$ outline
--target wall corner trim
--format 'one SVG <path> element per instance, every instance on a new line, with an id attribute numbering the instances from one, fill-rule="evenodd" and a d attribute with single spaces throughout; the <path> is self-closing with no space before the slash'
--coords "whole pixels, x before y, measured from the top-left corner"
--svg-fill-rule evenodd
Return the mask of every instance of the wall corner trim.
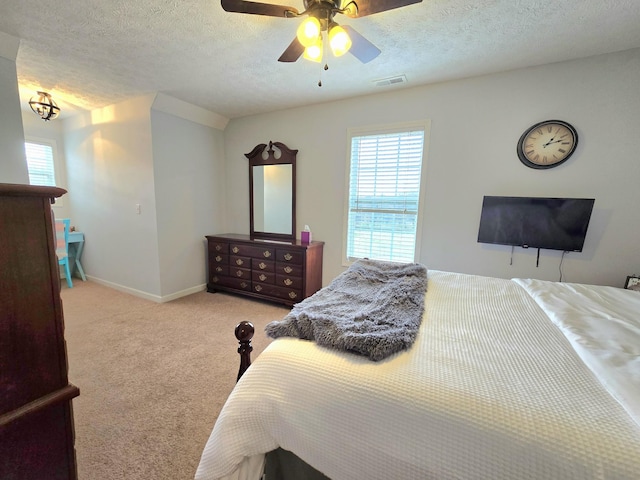
<path id="1" fill-rule="evenodd" d="M 230 120 L 216 113 L 167 95 L 162 93 L 157 93 L 152 105 L 152 109 L 166 113 L 197 123 L 223 131 Z"/>
<path id="2" fill-rule="evenodd" d="M 0 56 L 11 61 L 15 62 L 16 60 L 20 42 L 20 39 L 0 31 Z"/>

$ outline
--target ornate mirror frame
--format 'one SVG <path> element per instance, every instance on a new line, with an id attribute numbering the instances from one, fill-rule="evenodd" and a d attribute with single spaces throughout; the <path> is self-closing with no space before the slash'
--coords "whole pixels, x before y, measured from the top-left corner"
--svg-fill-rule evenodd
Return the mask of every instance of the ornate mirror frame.
<path id="1" fill-rule="evenodd" d="M 250 234 L 251 238 L 269 239 L 287 241 L 295 241 L 296 237 L 296 157 L 298 150 L 292 150 L 282 143 L 269 141 L 269 144 L 258 144 L 250 153 L 244 154 L 249 160 L 250 219 Z M 288 225 L 280 231 L 269 231 L 269 228 L 256 229 L 255 221 L 258 213 L 255 211 L 254 200 L 258 200 L 257 190 L 264 191 L 264 184 L 261 189 L 255 188 L 260 175 L 254 173 L 254 168 L 259 167 L 273 166 L 274 165 L 291 165 L 290 173 L 291 175 L 291 194 L 290 229 L 288 218 L 286 224 Z M 286 211 L 280 211 L 281 215 L 286 215 Z M 262 204 L 265 211 L 269 206 Z"/>

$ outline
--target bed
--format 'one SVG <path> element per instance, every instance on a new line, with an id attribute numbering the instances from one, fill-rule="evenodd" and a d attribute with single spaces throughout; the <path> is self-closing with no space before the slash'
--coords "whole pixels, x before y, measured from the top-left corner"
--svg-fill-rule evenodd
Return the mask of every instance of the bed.
<path id="1" fill-rule="evenodd" d="M 640 479 L 640 292 L 610 287 L 520 279 L 511 280 L 429 270 L 422 319 L 413 345 L 379 361 L 298 338 L 285 337 L 272 341 L 242 376 L 221 411 L 202 454 L 195 479 L 257 480 L 262 477 L 267 452 L 287 452 L 330 479 L 493 479 Z"/>

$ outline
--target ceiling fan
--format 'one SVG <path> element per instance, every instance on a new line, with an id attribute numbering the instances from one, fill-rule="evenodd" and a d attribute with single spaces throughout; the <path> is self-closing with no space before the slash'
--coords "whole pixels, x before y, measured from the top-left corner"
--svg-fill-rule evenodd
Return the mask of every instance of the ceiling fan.
<path id="1" fill-rule="evenodd" d="M 376 46 L 349 26 L 339 26 L 334 20 L 335 14 L 343 14 L 350 18 L 357 18 L 421 2 L 420 0 L 303 0 L 304 11 L 300 12 L 295 7 L 256 2 L 245 0 L 220 0 L 224 11 L 231 12 L 289 18 L 293 18 L 305 15 L 309 16 L 298 27 L 296 36 L 277 61 L 284 62 L 296 62 L 304 53 L 304 58 L 314 61 L 320 62 L 322 58 L 323 40 L 322 32 L 327 32 L 327 38 L 335 56 L 340 56 L 348 51 L 363 63 L 367 63 L 377 57 L 381 52 Z"/>

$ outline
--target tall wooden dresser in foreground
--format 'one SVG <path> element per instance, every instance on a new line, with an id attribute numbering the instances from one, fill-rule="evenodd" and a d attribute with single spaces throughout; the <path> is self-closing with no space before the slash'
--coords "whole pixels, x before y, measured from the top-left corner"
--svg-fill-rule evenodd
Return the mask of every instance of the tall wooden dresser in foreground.
<path id="1" fill-rule="evenodd" d="M 0 184 L 0 478 L 4 480 L 73 480 L 77 478 L 72 407 L 71 400 L 80 394 L 78 388 L 69 384 L 58 262 L 55 253 L 55 243 L 51 203 L 67 191 L 60 188 L 5 184 Z"/>
<path id="2" fill-rule="evenodd" d="M 221 291 L 239 294 L 291 306 L 312 295 L 322 287 L 322 266 L 324 242 L 316 241 L 305 243 L 298 241 L 280 241 L 253 239 L 248 235 L 236 234 L 208 235 L 208 274 L 207 291 L 212 292 Z"/>

